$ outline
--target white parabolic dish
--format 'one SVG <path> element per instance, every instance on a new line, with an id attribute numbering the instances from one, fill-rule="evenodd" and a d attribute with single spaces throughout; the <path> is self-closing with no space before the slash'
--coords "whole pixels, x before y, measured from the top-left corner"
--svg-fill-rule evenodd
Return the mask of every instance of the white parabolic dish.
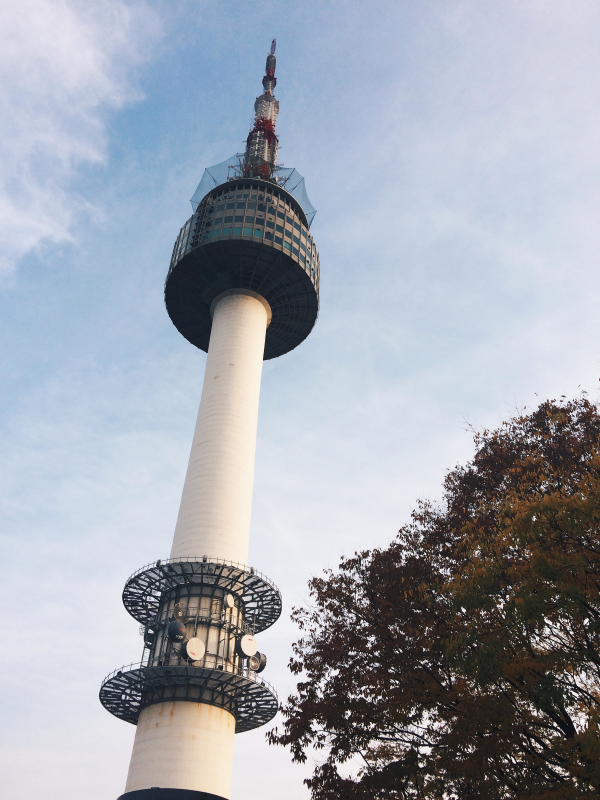
<path id="1" fill-rule="evenodd" d="M 196 661 L 201 659 L 204 657 L 206 649 L 204 643 L 200 639 L 196 637 L 192 637 L 186 644 L 186 649 L 188 657 L 192 660 Z"/>
<path id="2" fill-rule="evenodd" d="M 239 649 L 244 656 L 249 658 L 255 655 L 258 649 L 256 639 L 251 635 L 247 634 L 242 637 L 239 641 Z"/>

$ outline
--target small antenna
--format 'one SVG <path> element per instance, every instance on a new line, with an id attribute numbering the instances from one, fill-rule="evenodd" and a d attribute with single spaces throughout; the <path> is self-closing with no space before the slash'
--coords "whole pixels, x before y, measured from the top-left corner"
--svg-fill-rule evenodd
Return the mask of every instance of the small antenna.
<path id="1" fill-rule="evenodd" d="M 275 54 L 276 48 L 276 39 L 273 39 L 271 45 L 270 52 L 271 54 Z"/>

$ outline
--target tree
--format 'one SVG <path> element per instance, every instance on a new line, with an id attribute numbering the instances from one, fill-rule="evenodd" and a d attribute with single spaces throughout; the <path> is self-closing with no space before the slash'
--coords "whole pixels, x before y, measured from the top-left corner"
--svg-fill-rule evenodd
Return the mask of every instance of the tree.
<path id="1" fill-rule="evenodd" d="M 545 402 L 536 410 L 476 436 L 476 453 L 471 463 L 450 472 L 445 479 L 442 506 L 422 502 L 388 548 L 358 553 L 342 560 L 339 568 L 309 582 L 311 606 L 293 611 L 303 636 L 295 645 L 289 669 L 301 679 L 283 709 L 284 725 L 269 734 L 270 742 L 290 747 L 295 761 L 304 762 L 316 750 L 317 766 L 307 783 L 315 800 L 382 800 L 452 798 L 567 800 L 600 796 L 600 414 L 584 396 L 574 401 Z"/>

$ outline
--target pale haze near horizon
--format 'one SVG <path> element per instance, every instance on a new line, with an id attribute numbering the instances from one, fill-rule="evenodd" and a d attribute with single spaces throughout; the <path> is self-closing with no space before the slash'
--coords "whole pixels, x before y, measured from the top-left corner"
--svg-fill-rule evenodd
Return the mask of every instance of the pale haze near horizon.
<path id="1" fill-rule="evenodd" d="M 280 621 L 260 638 L 270 662 L 265 676 L 284 699 L 295 686 L 286 666 L 297 631 L 289 620 L 291 608 L 307 600 L 307 580 L 359 549 L 387 545 L 421 497 L 440 501 L 442 476 L 474 453 L 470 428 L 483 429 L 544 398 L 587 394 L 599 399 L 599 184 L 600 6 L 591 2 L 299 2 L 160 2 L 7 0 L 0 11 L 0 132 L 5 149 L 0 164 L 0 326 L 4 369 L 0 401 L 2 446 L 0 463 L 3 609 L 1 765 L 3 796 L 25 800 L 115 800 L 123 789 L 135 729 L 105 712 L 96 698 L 103 675 L 141 657 L 142 639 L 119 599 L 128 574 L 169 552 L 200 395 L 205 357 L 177 333 L 164 310 L 162 290 L 174 240 L 191 211 L 188 202 L 205 168 L 243 148 L 271 39 L 277 36 L 280 160 L 304 174 L 309 195 L 318 212 L 312 230 L 321 254 L 321 313 L 313 333 L 295 352 L 265 364 L 261 397 L 250 562 L 282 588 L 285 609 Z M 308 798 L 302 781 L 311 768 L 292 765 L 288 751 L 267 746 L 263 729 L 237 736 L 232 800 L 259 792 L 263 800 Z"/>

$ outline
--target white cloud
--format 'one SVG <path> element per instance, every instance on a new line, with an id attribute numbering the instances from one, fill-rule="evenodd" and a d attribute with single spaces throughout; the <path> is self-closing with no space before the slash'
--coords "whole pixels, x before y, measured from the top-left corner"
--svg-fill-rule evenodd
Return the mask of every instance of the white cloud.
<path id="1" fill-rule="evenodd" d="M 157 34 L 157 18 L 144 4 L 133 5 L 117 0 L 101 0 L 92 4 L 70 0 L 5 0 L 0 9 L 0 136 L 3 152 L 0 162 L 0 275 L 10 273 L 18 259 L 47 240 L 56 242 L 68 240 L 74 216 L 86 207 L 86 201 L 69 190 L 69 183 L 78 165 L 103 162 L 106 156 L 105 116 L 108 111 L 140 97 L 132 72 Z"/>

